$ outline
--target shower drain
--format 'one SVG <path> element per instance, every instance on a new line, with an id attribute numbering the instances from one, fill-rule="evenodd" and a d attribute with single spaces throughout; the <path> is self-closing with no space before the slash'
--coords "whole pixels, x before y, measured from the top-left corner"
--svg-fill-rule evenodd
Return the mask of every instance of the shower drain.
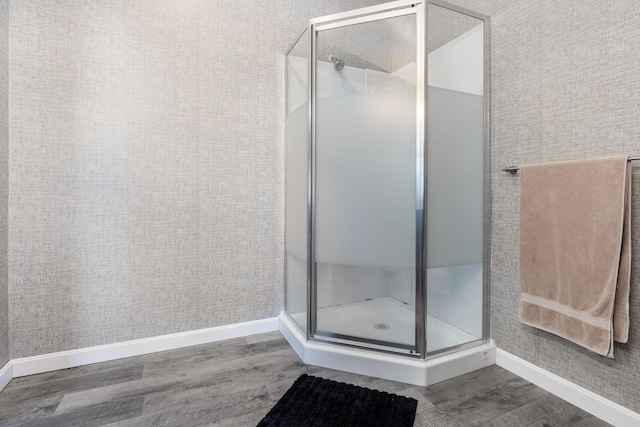
<path id="1" fill-rule="evenodd" d="M 386 330 L 390 329 L 390 326 L 388 324 L 382 323 L 377 323 L 373 325 L 373 328 L 379 330 Z"/>

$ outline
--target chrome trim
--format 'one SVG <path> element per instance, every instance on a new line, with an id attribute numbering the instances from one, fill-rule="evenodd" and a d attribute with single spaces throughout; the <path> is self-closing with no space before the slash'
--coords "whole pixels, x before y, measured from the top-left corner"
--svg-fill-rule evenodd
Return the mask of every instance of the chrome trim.
<path id="1" fill-rule="evenodd" d="M 428 57 L 426 53 L 427 39 L 427 29 L 428 7 L 422 4 L 417 7 L 416 73 L 416 189 L 416 238 L 415 243 L 416 247 L 415 256 L 416 291 L 415 312 L 416 350 L 422 360 L 427 357 L 427 335 L 426 331 L 427 311 L 427 228 L 427 175 L 426 170 L 427 160 L 428 134 L 427 130 L 428 120 L 427 112 L 428 86 Z"/>
<path id="2" fill-rule="evenodd" d="M 288 313 L 288 279 L 287 275 L 288 267 L 287 234 L 287 211 L 288 201 L 286 196 L 287 194 L 287 140 L 287 136 L 288 86 L 288 53 L 284 53 L 282 63 L 283 67 L 283 88 L 282 92 L 283 96 L 283 122 L 282 126 L 283 132 L 283 154 L 284 166 L 283 177 L 284 199 L 283 203 L 284 209 L 284 230 L 283 234 L 284 262 L 283 281 L 284 289 L 284 311 Z M 286 52 L 290 52 L 290 51 L 293 46 Z"/>
<path id="3" fill-rule="evenodd" d="M 388 348 L 378 347 L 372 344 L 365 343 L 361 344 L 356 342 L 344 342 L 337 338 L 333 339 L 323 338 L 325 337 L 318 338 L 312 337 L 309 341 L 315 342 L 328 345 L 337 345 L 360 350 L 373 351 L 390 355 L 406 358 L 419 359 L 419 355 L 415 352 L 411 353 L 405 353 L 401 352 L 396 348 Z"/>
<path id="4" fill-rule="evenodd" d="M 483 325 L 483 338 L 486 343 L 491 339 L 491 285 L 492 247 L 492 197 L 491 174 L 491 70 L 491 30 L 490 17 L 483 15 L 484 25 L 484 41 L 483 45 L 484 55 L 484 80 L 483 84 L 484 108 L 484 191 L 483 199 L 484 205 L 483 213 L 484 215 L 483 222 Z"/>
<path id="5" fill-rule="evenodd" d="M 514 175 L 520 170 L 520 166 L 511 166 L 503 168 L 502 167 L 501 171 L 506 172 L 508 172 Z M 629 156 L 627 160 L 628 162 L 640 160 L 640 156 Z"/>
<path id="6" fill-rule="evenodd" d="M 410 352 L 411 354 L 415 354 L 415 346 L 388 341 L 364 338 L 321 330 L 316 330 L 316 334 L 313 336 L 317 339 L 321 338 L 338 339 L 345 341 L 352 342 L 370 344 L 382 347 L 387 347 L 393 349 L 397 352 Z"/>
<path id="7" fill-rule="evenodd" d="M 322 31 L 370 22 L 398 17 L 416 13 L 410 8 L 404 8 L 402 9 L 397 9 L 390 11 L 377 13 L 374 15 L 361 16 L 349 19 L 346 19 L 317 26 L 317 31 Z"/>
<path id="8" fill-rule="evenodd" d="M 422 0 L 417 0 L 413 1 L 409 0 L 400 0 L 386 3 L 352 10 L 329 15 L 311 19 L 309 22 L 312 24 L 316 24 L 327 23 L 333 21 L 341 20 L 353 17 L 376 14 L 379 12 L 384 12 L 398 9 L 409 8 L 415 5 L 422 3 Z"/>
<path id="9" fill-rule="evenodd" d="M 312 82 L 314 74 L 315 35 L 313 31 L 313 27 L 310 22 L 308 28 L 310 48 L 307 69 L 307 96 L 308 110 L 307 133 L 308 155 L 307 204 L 307 307 L 307 319 L 306 338 L 307 342 L 313 334 L 313 329 L 315 325 L 315 298 L 313 286 L 313 243 L 312 239 L 313 231 L 312 211 L 313 207 L 312 198 L 312 180 L 313 172 L 312 168 L 313 162 L 312 148 L 314 143 L 314 138 L 312 130 L 312 126 L 314 114 L 313 107 L 313 101 L 314 92 Z"/>
<path id="10" fill-rule="evenodd" d="M 487 16 L 482 14 L 450 3 L 440 0 L 428 0 L 428 3 L 437 6 L 456 12 L 475 18 L 482 20 L 486 22 Z"/>
<path id="11" fill-rule="evenodd" d="M 296 45 L 302 38 L 307 31 L 309 29 L 305 28 L 301 33 L 284 53 L 285 56 L 288 56 L 292 50 L 293 50 Z"/>

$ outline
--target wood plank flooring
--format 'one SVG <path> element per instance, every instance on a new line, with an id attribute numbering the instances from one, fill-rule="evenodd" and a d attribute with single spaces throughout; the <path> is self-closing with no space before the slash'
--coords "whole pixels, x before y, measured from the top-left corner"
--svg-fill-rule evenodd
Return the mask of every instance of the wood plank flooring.
<path id="1" fill-rule="evenodd" d="M 607 426 L 604 422 L 497 366 L 490 367 L 426 388 L 305 365 L 299 359 L 279 333 L 275 332 L 69 369 L 13 379 L 0 395 L 0 426 L 187 426 L 255 426 L 291 385 L 298 376 L 304 373 L 407 396 L 419 400 L 415 426 Z"/>

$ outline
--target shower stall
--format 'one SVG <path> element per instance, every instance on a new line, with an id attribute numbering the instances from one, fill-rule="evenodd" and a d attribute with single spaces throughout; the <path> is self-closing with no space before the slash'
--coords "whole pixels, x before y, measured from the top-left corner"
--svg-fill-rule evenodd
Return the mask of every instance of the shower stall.
<path id="1" fill-rule="evenodd" d="M 437 0 L 423 1 L 397 1 L 314 19 L 285 55 L 286 236 L 285 309 L 280 318 L 280 330 L 306 363 L 423 385 L 428 385 L 494 363 L 494 348 L 488 336 L 490 255 L 489 114 L 489 17 Z"/>

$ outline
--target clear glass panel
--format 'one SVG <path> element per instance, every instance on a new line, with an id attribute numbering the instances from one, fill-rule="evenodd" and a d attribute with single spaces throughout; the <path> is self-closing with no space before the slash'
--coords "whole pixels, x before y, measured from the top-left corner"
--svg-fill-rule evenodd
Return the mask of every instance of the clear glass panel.
<path id="1" fill-rule="evenodd" d="M 483 21 L 453 11 L 429 4 L 428 41 L 428 106 L 427 127 L 428 131 L 427 198 L 427 351 L 431 352 L 482 338 L 483 300 L 483 129 L 484 122 L 483 101 Z"/>
<path id="2" fill-rule="evenodd" d="M 408 349 L 415 349 L 415 264 L 416 98 L 416 16 L 413 14 L 322 31 L 317 36 L 315 188 L 315 245 L 317 308 L 317 335 L 361 340 Z"/>
<path id="3" fill-rule="evenodd" d="M 308 62 L 310 49 L 308 33 L 304 33 L 286 58 L 286 180 L 286 296 L 286 311 L 304 332 L 306 331 L 307 313 L 307 258 L 308 236 L 307 207 L 308 202 L 307 191 L 309 154 L 308 105 L 307 98 Z"/>

